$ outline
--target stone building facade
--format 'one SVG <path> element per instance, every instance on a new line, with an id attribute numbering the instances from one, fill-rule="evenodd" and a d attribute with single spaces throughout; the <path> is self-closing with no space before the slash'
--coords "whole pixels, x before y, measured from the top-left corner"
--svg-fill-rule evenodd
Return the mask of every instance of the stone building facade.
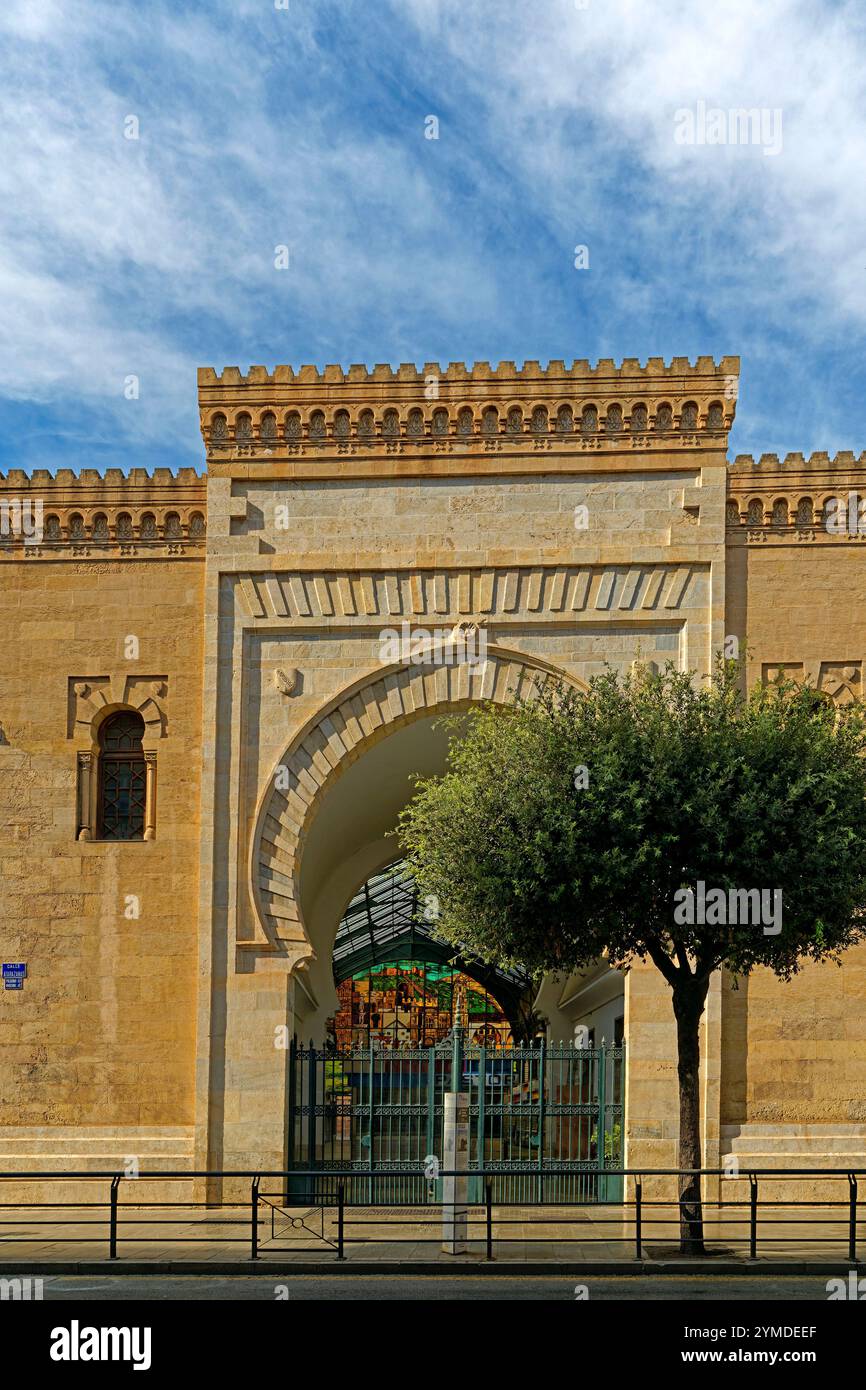
<path id="1" fill-rule="evenodd" d="M 807 676 L 838 702 L 860 697 L 866 653 L 864 535 L 823 525 L 829 499 L 866 489 L 866 456 L 727 458 L 739 360 L 648 362 L 401 367 L 199 371 L 199 400 L 208 471 L 10 473 L 0 480 L 0 566 L 5 650 L 0 672 L 0 858 L 4 889 L 2 960 L 27 963 L 26 987 L 0 995 L 0 1168 L 117 1166 L 128 1156 L 162 1169 L 279 1168 L 285 1161 L 287 1070 L 280 1034 L 319 1038 L 336 1004 L 330 954 L 342 911 L 361 883 L 396 857 L 393 820 L 411 793 L 410 775 L 442 769 L 445 744 L 436 716 L 486 698 L 505 702 L 549 672 L 583 683 L 607 662 L 623 670 L 638 658 L 705 672 L 729 634 L 747 645 L 750 680 L 784 669 Z M 710 996 L 703 1036 L 706 1163 L 728 1154 L 862 1165 L 866 1156 L 866 948 L 849 952 L 843 969 L 811 965 L 788 986 L 759 971 L 737 989 L 720 973 Z M 676 1161 L 675 1033 L 667 988 L 651 966 L 617 976 L 601 967 L 565 981 L 546 981 L 538 999 L 555 1037 L 590 1019 L 602 1034 L 619 1012 L 627 1041 L 626 1162 L 660 1167 Z M 107 733 L 131 713 L 140 772 L 139 837 L 106 839 Z M 421 660 L 382 660 L 382 632 L 438 632 Z M 448 660 L 447 649 L 467 629 L 484 633 L 487 661 L 476 667 Z"/>

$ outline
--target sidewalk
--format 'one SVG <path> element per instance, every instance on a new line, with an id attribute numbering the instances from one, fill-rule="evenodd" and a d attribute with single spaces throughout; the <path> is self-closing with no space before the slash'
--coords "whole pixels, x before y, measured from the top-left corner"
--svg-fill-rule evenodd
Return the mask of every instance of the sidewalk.
<path id="1" fill-rule="evenodd" d="M 440 1208 L 345 1208 L 344 1260 L 337 1260 L 337 1211 L 329 1208 L 274 1208 L 263 1202 L 259 1206 L 258 1259 L 252 1261 L 250 1207 L 196 1208 L 120 1207 L 117 1258 L 109 1261 L 108 1216 L 101 1210 L 6 1208 L 0 1222 L 0 1276 L 15 1273 L 77 1272 L 255 1272 L 269 1266 L 330 1273 L 399 1267 L 431 1272 L 465 1267 L 475 1273 L 513 1269 L 542 1272 L 592 1267 L 596 1272 L 755 1272 L 807 1272 L 811 1269 L 848 1270 L 848 1214 L 838 1207 L 817 1209 L 806 1218 L 795 1208 L 781 1208 L 758 1220 L 757 1260 L 750 1260 L 748 1212 L 732 1211 L 705 1219 L 706 1257 L 685 1259 L 678 1254 L 678 1231 L 675 1208 L 654 1208 L 643 1218 L 641 1260 L 637 1260 L 634 1225 L 617 1206 L 575 1206 L 564 1216 L 562 1208 L 493 1208 L 493 1261 L 488 1263 L 484 1208 L 469 1208 L 468 1250 L 459 1256 L 443 1253 Z M 858 1224 L 858 1267 L 866 1267 L 866 1210 Z"/>

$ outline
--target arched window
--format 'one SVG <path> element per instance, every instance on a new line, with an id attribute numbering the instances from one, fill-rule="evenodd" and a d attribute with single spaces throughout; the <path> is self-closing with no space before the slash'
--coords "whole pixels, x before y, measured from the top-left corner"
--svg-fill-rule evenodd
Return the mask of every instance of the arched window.
<path id="1" fill-rule="evenodd" d="M 609 405 L 606 416 L 606 430 L 608 434 L 622 433 L 624 427 L 622 407 L 617 403 Z"/>
<path id="2" fill-rule="evenodd" d="M 270 443 L 275 442 L 277 438 L 277 422 L 276 415 L 272 412 L 266 412 L 263 416 L 261 422 L 261 439 Z"/>
<path id="3" fill-rule="evenodd" d="M 684 403 L 682 407 L 680 422 L 680 428 L 684 431 L 693 431 L 697 430 L 698 424 L 698 408 L 696 403 L 690 401 Z"/>
<path id="4" fill-rule="evenodd" d="M 424 434 L 424 421 L 423 412 L 417 407 L 410 410 L 407 419 L 407 432 L 410 437 L 415 438 L 423 438 Z"/>
<path id="5" fill-rule="evenodd" d="M 448 412 L 445 408 L 437 408 L 433 414 L 433 434 L 437 437 L 444 437 L 448 436 L 450 422 Z"/>
<path id="6" fill-rule="evenodd" d="M 457 419 L 458 429 L 458 435 L 464 437 L 469 437 L 473 435 L 474 431 L 474 416 L 470 407 L 463 407 L 459 410 Z"/>
<path id="7" fill-rule="evenodd" d="M 547 434 L 549 427 L 549 416 L 546 407 L 539 405 L 534 408 L 531 418 L 531 428 L 533 433 L 540 435 Z"/>
<path id="8" fill-rule="evenodd" d="M 247 443 L 251 442 L 253 437 L 251 416 L 247 412 L 243 412 L 237 416 L 235 435 L 236 441 Z"/>
<path id="9" fill-rule="evenodd" d="M 595 434 L 598 430 L 598 411 L 595 405 L 590 404 L 584 407 L 581 416 L 581 433 L 585 436 L 590 436 Z"/>
<path id="10" fill-rule="evenodd" d="M 146 763 L 142 745 L 145 721 L 135 711 L 123 710 L 108 717 L 99 730 L 99 766 L 97 824 L 97 837 L 106 840 L 140 840 L 144 838 L 146 814 Z"/>
<path id="11" fill-rule="evenodd" d="M 302 436 L 301 422 L 300 415 L 296 412 L 290 412 L 286 419 L 285 428 L 285 436 L 288 443 L 296 443 L 300 441 Z"/>
<path id="12" fill-rule="evenodd" d="M 346 410 L 338 410 L 334 417 L 334 434 L 336 439 L 343 440 L 347 440 L 350 438 L 351 428 L 350 416 Z"/>

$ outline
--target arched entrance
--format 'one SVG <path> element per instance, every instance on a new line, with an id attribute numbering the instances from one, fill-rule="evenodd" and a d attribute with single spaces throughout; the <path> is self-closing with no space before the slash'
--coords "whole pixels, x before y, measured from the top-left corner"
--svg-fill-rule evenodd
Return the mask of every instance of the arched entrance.
<path id="1" fill-rule="evenodd" d="M 344 904 L 371 873 L 395 859 L 396 848 L 392 836 L 398 812 L 411 796 L 411 777 L 444 771 L 448 738 L 439 721 L 442 715 L 453 715 L 483 701 L 504 705 L 531 696 L 549 678 L 574 682 L 565 672 L 547 662 L 524 657 L 490 642 L 483 665 L 452 664 L 448 643 L 436 643 L 416 661 L 388 665 L 349 686 L 302 729 L 275 767 L 260 800 L 250 847 L 250 891 L 259 929 L 269 945 L 302 970 L 329 959 Z"/>
<path id="2" fill-rule="evenodd" d="M 281 1151 L 281 1161 L 263 1165 L 304 1171 L 303 1192 L 311 1195 L 334 1169 L 359 1175 L 351 1194 L 356 1200 L 387 1200 L 382 1176 L 410 1167 L 414 1175 L 392 1195 L 426 1199 L 425 1160 L 442 1152 L 444 1094 L 455 1085 L 472 1091 L 471 1162 L 476 1171 L 501 1173 L 513 1198 L 595 1200 L 605 1185 L 604 1166 L 620 1106 L 612 1077 L 622 1058 L 567 1046 L 526 1045 L 527 1031 L 518 1029 L 517 991 L 512 1000 L 501 977 L 488 992 L 504 1012 L 517 1047 L 493 1047 L 483 1032 L 470 1043 L 463 1028 L 461 1062 L 456 1063 L 452 1036 L 406 1038 L 405 1046 L 385 1048 L 381 1038 L 351 1038 L 348 1046 L 329 1041 L 328 1026 L 342 1005 L 333 969 L 335 941 L 348 908 L 366 884 L 393 863 L 400 849 L 393 834 L 400 812 L 412 795 L 412 778 L 445 771 L 449 734 L 440 716 L 460 714 L 481 699 L 504 705 L 529 696 L 549 677 L 569 678 L 551 664 L 489 644 L 486 664 L 472 671 L 447 664 L 442 651 L 428 653 L 420 664 L 381 667 L 345 688 L 302 726 L 273 766 L 260 797 L 248 847 L 251 928 L 238 943 L 239 970 L 227 1017 L 232 1046 L 226 1065 L 226 1092 L 234 1107 L 224 1124 L 225 1131 Z"/>

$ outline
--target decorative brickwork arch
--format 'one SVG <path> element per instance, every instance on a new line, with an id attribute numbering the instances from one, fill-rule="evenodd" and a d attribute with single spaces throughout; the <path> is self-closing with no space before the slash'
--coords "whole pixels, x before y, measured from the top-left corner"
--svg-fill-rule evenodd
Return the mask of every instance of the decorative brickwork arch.
<path id="1" fill-rule="evenodd" d="M 298 964 L 316 957 L 301 911 L 300 878 L 305 837 L 323 797 L 343 771 L 381 739 L 414 720 L 467 708 L 486 700 L 505 705 L 517 698 L 529 698 L 551 677 L 583 687 L 564 672 L 550 664 L 489 643 L 484 664 L 445 664 L 449 643 L 433 643 L 429 658 L 421 664 L 395 664 L 362 678 L 326 705 L 301 731 L 277 765 L 259 801 L 250 855 L 250 884 L 258 922 L 272 948 L 298 957 Z"/>

